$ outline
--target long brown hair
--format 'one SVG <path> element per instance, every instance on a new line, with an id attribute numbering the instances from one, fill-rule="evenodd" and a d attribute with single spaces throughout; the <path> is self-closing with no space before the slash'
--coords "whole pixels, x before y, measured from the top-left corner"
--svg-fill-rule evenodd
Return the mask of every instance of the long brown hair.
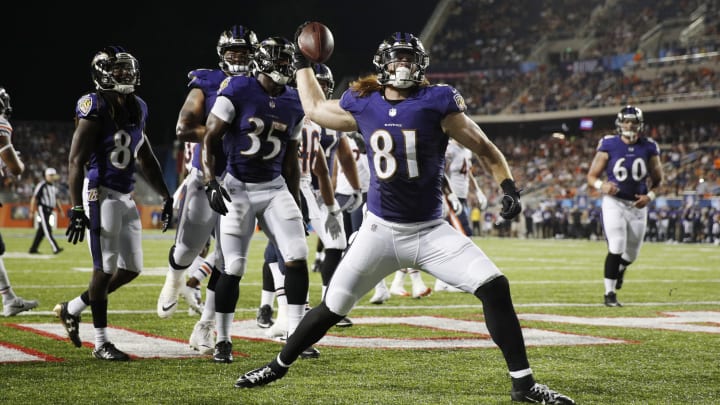
<path id="1" fill-rule="evenodd" d="M 359 97 L 365 97 L 369 95 L 374 92 L 382 90 L 383 86 L 379 83 L 377 74 L 373 74 L 361 77 L 357 80 L 350 83 L 350 91 L 357 92 Z M 431 84 L 425 77 L 419 87 L 429 86 Z"/>

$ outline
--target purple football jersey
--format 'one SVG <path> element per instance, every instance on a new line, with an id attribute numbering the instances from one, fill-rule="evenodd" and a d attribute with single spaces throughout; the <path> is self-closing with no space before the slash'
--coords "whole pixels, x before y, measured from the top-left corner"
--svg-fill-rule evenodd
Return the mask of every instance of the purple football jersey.
<path id="1" fill-rule="evenodd" d="M 188 75 L 190 81 L 187 87 L 200 89 L 204 95 L 204 108 L 205 114 L 203 118 L 203 123 L 205 122 L 214 104 L 217 97 L 217 92 L 223 80 L 228 77 L 221 69 L 197 69 L 192 71 Z M 225 157 L 221 150 L 215 152 L 215 176 L 221 176 L 225 169 L 226 163 Z M 201 143 L 194 143 L 191 165 L 202 172 L 201 159 Z"/>
<path id="2" fill-rule="evenodd" d="M 234 76 L 222 82 L 218 95 L 226 97 L 231 101 L 235 109 L 235 117 L 223 139 L 223 146 L 227 160 L 227 171 L 240 181 L 252 183 L 267 182 L 281 175 L 283 161 L 288 141 L 295 140 L 295 128 L 304 116 L 297 90 L 285 85 L 285 91 L 277 97 L 269 96 L 254 77 Z M 297 149 L 290 152 L 297 154 Z"/>
<path id="3" fill-rule="evenodd" d="M 465 105 L 461 95 L 452 87 L 441 85 L 420 87 L 412 96 L 398 103 L 389 103 L 378 91 L 362 98 L 350 90 L 344 93 L 340 102 L 341 107 L 353 115 L 366 144 L 371 177 L 368 193 L 368 210 L 381 218 L 394 222 L 405 223 L 425 221 L 442 218 L 442 181 L 445 163 L 445 152 L 449 139 L 440 126 L 442 119 L 449 114 L 465 110 Z"/>
<path id="4" fill-rule="evenodd" d="M 86 119 L 93 120 L 102 124 L 102 135 L 95 140 L 89 159 L 89 165 L 86 175 L 89 181 L 89 188 L 104 186 L 123 193 L 130 193 L 134 188 L 135 180 L 134 175 L 136 171 L 135 163 L 137 152 L 144 141 L 143 130 L 147 117 L 147 105 L 140 97 L 134 96 L 140 108 L 141 117 L 139 125 L 127 123 L 122 127 L 118 128 L 113 118 L 109 103 L 96 93 L 90 93 L 81 97 L 76 104 L 76 115 L 78 119 Z"/>
<path id="5" fill-rule="evenodd" d="M 609 157 L 606 169 L 608 181 L 617 184 L 619 191 L 615 196 L 622 199 L 634 201 L 636 194 L 647 194 L 647 188 L 646 179 L 649 173 L 649 162 L 651 157 L 660 155 L 659 147 L 654 140 L 641 136 L 635 144 L 627 144 L 623 142 L 620 135 L 609 135 L 602 138 L 598 144 L 597 150 L 608 153 Z"/>

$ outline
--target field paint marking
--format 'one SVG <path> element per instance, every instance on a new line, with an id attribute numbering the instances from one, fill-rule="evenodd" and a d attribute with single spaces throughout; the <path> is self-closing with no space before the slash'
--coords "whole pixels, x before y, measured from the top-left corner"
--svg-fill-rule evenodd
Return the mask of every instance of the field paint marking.
<path id="1" fill-rule="evenodd" d="M 319 340 L 318 345 L 323 346 L 387 349 L 441 349 L 464 348 L 492 348 L 496 347 L 490 336 L 484 322 L 471 321 L 449 318 L 429 316 L 414 316 L 410 317 L 353 317 L 353 322 L 358 325 L 385 324 L 397 325 L 402 324 L 412 327 L 419 327 L 476 334 L 477 338 L 452 338 L 448 337 L 430 338 L 400 338 L 339 336 L 331 333 Z M 610 344 L 629 343 L 624 340 L 564 333 L 531 328 L 523 328 L 526 346 L 561 346 Z M 243 339 L 277 341 L 264 335 L 267 330 L 258 328 L 255 320 L 233 322 L 232 336 Z"/>
<path id="2" fill-rule="evenodd" d="M 109 326 L 108 333 L 111 341 L 121 350 L 127 353 L 134 359 L 151 358 L 192 358 L 207 357 L 190 348 L 187 341 L 152 335 L 145 332 Z M 58 340 L 66 341 L 70 344 L 64 328 L 59 322 L 48 324 L 8 324 L 6 325 Z M 84 347 L 92 349 L 94 345 L 94 329 L 92 323 L 81 323 L 80 336 Z M 5 353 L 0 350 L 0 363 L 14 361 L 9 357 L 5 357 Z M 246 357 L 247 353 L 236 353 L 241 356 Z M 23 348 L 26 352 L 31 349 Z"/>
<path id="3" fill-rule="evenodd" d="M 63 360 L 38 351 L 6 342 L 0 341 L 0 363 L 11 363 L 34 362 L 58 362 Z"/>
<path id="4" fill-rule="evenodd" d="M 688 332 L 699 332 L 720 334 L 720 311 L 694 311 L 690 312 L 660 312 L 658 317 L 639 318 L 635 317 L 583 317 L 536 314 L 523 314 L 517 316 L 522 320 L 585 325 L 621 327 L 631 328 L 657 329 Z"/>

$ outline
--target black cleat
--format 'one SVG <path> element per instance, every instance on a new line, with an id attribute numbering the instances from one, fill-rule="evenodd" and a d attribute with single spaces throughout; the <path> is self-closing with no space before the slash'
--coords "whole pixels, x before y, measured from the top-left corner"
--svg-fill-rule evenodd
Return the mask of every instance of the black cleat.
<path id="1" fill-rule="evenodd" d="M 550 389 L 545 385 L 535 383 L 529 390 L 523 391 L 511 391 L 511 400 L 519 402 L 537 403 L 551 405 L 574 405 L 575 401 L 564 395 Z"/>
<path id="2" fill-rule="evenodd" d="M 213 361 L 217 363 L 232 363 L 234 359 L 232 353 L 232 343 L 228 341 L 221 341 L 216 343 L 215 348 L 213 355 Z"/>
<path id="3" fill-rule="evenodd" d="M 75 347 L 82 347 L 82 342 L 79 336 L 79 326 L 81 319 L 79 315 L 73 315 L 69 313 L 67 307 L 69 302 L 63 302 L 56 305 L 53 309 L 56 315 L 61 321 L 66 331 L 68 336 Z"/>
<path id="4" fill-rule="evenodd" d="M 105 342 L 100 348 L 93 350 L 92 354 L 96 358 L 101 360 L 116 361 L 129 361 L 130 357 L 125 353 L 116 348 L 111 342 Z"/>
<path id="5" fill-rule="evenodd" d="M 349 318 L 345 317 L 339 321 L 335 326 L 343 328 L 353 326 L 353 323 Z"/>
<path id="6" fill-rule="evenodd" d="M 305 350 L 300 354 L 300 358 L 303 359 L 316 359 L 320 357 L 320 351 L 317 349 L 311 346 Z"/>
<path id="7" fill-rule="evenodd" d="M 234 386 L 237 388 L 251 388 L 265 385 L 282 378 L 287 372 L 288 368 L 277 365 L 274 361 L 264 366 L 253 370 L 252 370 L 239 377 Z"/>
<path id="8" fill-rule="evenodd" d="M 263 328 L 270 328 L 274 323 L 272 319 L 273 311 L 272 307 L 266 304 L 260 307 L 257 312 L 257 323 L 258 327 Z"/>
<path id="9" fill-rule="evenodd" d="M 604 296 L 604 302 L 605 306 L 612 307 L 622 307 L 623 305 L 619 302 L 617 300 L 617 296 L 615 292 L 610 292 Z"/>

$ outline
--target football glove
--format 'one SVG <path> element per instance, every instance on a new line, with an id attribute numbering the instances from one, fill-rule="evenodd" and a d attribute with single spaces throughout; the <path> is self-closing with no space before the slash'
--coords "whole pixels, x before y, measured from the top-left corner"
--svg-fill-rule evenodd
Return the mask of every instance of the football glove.
<path id="1" fill-rule="evenodd" d="M 478 202 L 479 207 L 481 211 L 485 211 L 487 209 L 488 203 L 487 197 L 485 195 L 482 191 L 478 190 L 476 193 L 476 197 Z"/>
<path id="2" fill-rule="evenodd" d="M 510 179 L 506 179 L 501 183 L 501 187 L 504 193 L 502 200 L 502 208 L 500 214 L 501 217 L 506 220 L 511 220 L 521 213 L 522 209 L 520 202 L 520 191 L 517 189 L 514 181 Z"/>
<path id="3" fill-rule="evenodd" d="M 354 211 L 358 208 L 362 206 L 363 202 L 363 195 L 362 191 L 358 189 L 353 191 L 353 193 L 341 209 L 341 210 L 349 213 Z"/>
<path id="4" fill-rule="evenodd" d="M 450 193 L 446 195 L 451 209 L 453 210 L 456 215 L 459 215 L 463 210 L 463 206 L 461 202 L 455 193 Z"/>
<path id="5" fill-rule="evenodd" d="M 174 201 L 172 197 L 170 197 L 165 200 L 161 217 L 162 225 L 162 232 L 166 232 L 172 223 L 174 206 L 173 201 Z"/>
<path id="6" fill-rule="evenodd" d="M 226 215 L 228 211 L 227 207 L 224 201 L 225 198 L 229 202 L 231 202 L 231 199 L 226 189 L 219 184 L 217 180 L 213 179 L 205 185 L 205 192 L 209 202 L 210 207 L 215 211 L 222 215 Z"/>
<path id="7" fill-rule="evenodd" d="M 298 38 L 304 27 L 310 23 L 308 20 L 299 26 L 295 32 L 294 41 L 295 50 L 293 56 L 293 67 L 297 70 L 304 68 L 310 67 L 311 63 L 300 50 L 298 42 Z"/>
<path id="8" fill-rule="evenodd" d="M 332 207 L 328 207 L 328 215 L 325 224 L 325 230 L 328 232 L 332 239 L 336 239 L 340 235 L 342 230 L 341 221 L 342 212 L 339 206 L 335 203 Z"/>
<path id="9" fill-rule="evenodd" d="M 76 206 L 71 209 L 68 227 L 66 231 L 66 235 L 69 242 L 76 245 L 78 241 L 83 242 L 85 234 L 85 229 L 89 227 L 89 219 L 86 215 L 82 206 Z"/>

